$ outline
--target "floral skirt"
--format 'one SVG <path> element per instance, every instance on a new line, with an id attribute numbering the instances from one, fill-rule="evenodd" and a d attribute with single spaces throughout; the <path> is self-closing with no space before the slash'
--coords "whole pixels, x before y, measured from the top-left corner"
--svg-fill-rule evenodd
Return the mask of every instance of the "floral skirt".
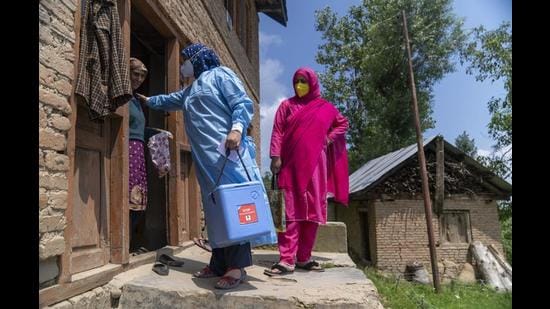
<path id="1" fill-rule="evenodd" d="M 130 210 L 139 211 L 145 210 L 147 203 L 147 180 L 145 156 L 144 142 L 139 140 L 131 139 L 129 142 L 129 206 Z"/>

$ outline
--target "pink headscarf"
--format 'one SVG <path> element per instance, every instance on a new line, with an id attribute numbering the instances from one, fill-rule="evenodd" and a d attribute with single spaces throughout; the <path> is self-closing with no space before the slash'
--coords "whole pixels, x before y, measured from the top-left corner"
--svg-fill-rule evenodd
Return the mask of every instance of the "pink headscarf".
<path id="1" fill-rule="evenodd" d="M 295 73 L 293 77 L 293 90 L 297 80 L 298 74 L 304 77 L 308 82 L 310 90 L 306 95 L 300 98 L 295 91 L 296 96 L 291 99 L 295 99 L 300 102 L 308 102 L 321 97 L 320 92 L 320 88 L 319 84 L 318 79 L 315 73 L 311 68 L 307 67 L 300 67 Z"/>

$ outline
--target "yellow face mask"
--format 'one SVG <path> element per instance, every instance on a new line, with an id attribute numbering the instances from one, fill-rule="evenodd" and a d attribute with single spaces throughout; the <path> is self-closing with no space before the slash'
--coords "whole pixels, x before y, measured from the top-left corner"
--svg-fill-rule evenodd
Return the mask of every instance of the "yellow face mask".
<path id="1" fill-rule="evenodd" d="M 298 96 L 298 97 L 302 97 L 306 95 L 309 91 L 309 85 L 306 83 L 300 82 L 300 81 L 295 84 L 295 89 Z"/>

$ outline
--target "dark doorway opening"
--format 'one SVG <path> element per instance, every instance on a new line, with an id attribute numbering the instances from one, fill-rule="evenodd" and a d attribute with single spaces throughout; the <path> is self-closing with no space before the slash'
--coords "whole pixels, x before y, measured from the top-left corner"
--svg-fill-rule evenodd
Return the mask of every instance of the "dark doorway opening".
<path id="1" fill-rule="evenodd" d="M 147 183 L 148 187 L 147 206 L 145 211 L 138 214 L 135 219 L 137 223 L 134 229 L 130 226 L 130 253 L 156 250 L 167 245 L 168 176 L 158 178 L 158 173 L 154 167 L 147 146 L 148 138 L 157 133 L 154 128 L 167 130 L 167 113 L 150 109 L 142 105 L 146 121 L 145 142 L 145 156 L 147 171 Z M 144 82 L 136 92 L 149 96 L 166 93 L 166 75 L 166 47 L 167 41 L 136 8 L 132 6 L 131 15 L 131 31 L 130 54 L 144 63 L 148 70 L 148 74 Z"/>
<path id="2" fill-rule="evenodd" d="M 360 214 L 360 223 L 363 229 L 362 237 L 364 252 L 362 253 L 366 261 L 371 261 L 370 247 L 369 230 L 368 211 L 358 213 Z"/>

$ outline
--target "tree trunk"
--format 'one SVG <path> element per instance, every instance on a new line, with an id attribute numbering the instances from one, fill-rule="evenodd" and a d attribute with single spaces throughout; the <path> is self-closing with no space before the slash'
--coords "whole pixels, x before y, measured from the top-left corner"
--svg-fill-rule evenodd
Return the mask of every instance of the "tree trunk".
<path id="1" fill-rule="evenodd" d="M 473 256 L 477 263 L 479 271 L 480 271 L 483 278 L 488 285 L 499 291 L 503 292 L 507 291 L 512 293 L 512 286 L 511 267 L 508 265 L 504 266 L 501 264 L 503 260 L 495 250 L 490 250 L 480 242 L 477 241 L 472 244 L 471 248 Z"/>
<path id="2" fill-rule="evenodd" d="M 504 256 L 503 256 L 492 244 L 488 246 L 489 252 L 490 250 L 500 264 L 504 269 L 509 276 L 511 281 L 512 277 L 512 269 L 511 265 L 507 262 Z"/>

